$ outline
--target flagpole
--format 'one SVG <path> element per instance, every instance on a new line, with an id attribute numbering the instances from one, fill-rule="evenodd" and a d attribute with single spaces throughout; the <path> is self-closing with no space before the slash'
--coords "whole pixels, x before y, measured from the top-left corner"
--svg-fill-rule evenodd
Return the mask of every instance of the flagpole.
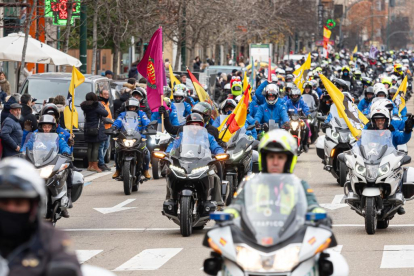
<path id="1" fill-rule="evenodd" d="M 162 128 L 162 132 L 164 132 L 164 114 L 161 114 L 162 120 L 161 119 Z M 161 106 L 165 105 L 164 104 L 163 95 L 161 95 Z"/>

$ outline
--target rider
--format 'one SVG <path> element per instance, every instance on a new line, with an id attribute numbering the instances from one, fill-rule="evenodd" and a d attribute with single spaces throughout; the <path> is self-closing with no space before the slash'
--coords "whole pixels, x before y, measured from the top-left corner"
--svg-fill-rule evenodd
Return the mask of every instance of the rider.
<path id="1" fill-rule="evenodd" d="M 0 264 L 0 274 L 12 276 L 29 275 L 35 276 L 48 275 L 47 271 L 55 264 L 59 263 L 73 269 L 73 275 L 81 275 L 80 266 L 75 255 L 69 252 L 69 247 L 71 243 L 65 233 L 55 228 L 49 223 L 45 222 L 42 217 L 42 212 L 47 201 L 44 181 L 40 177 L 34 166 L 25 160 L 18 158 L 8 158 L 0 162 Z"/>
<path id="2" fill-rule="evenodd" d="M 322 128 L 324 128 L 328 127 L 328 125 L 332 118 L 332 112 L 329 112 L 329 114 L 326 119 L 322 125 Z M 349 92 L 343 92 L 344 97 L 345 97 L 350 101 L 351 101 L 353 104 L 354 100 L 352 96 Z M 332 104 L 331 107 L 332 108 L 336 105 Z"/>
<path id="3" fill-rule="evenodd" d="M 399 80 L 402 80 L 404 77 L 403 69 L 401 64 L 395 64 L 394 67 L 394 72 L 392 74 L 398 77 Z"/>
<path id="4" fill-rule="evenodd" d="M 383 85 L 384 83 L 384 85 L 387 90 L 392 86 L 392 81 L 390 77 L 384 77 L 381 82 Z"/>
<path id="5" fill-rule="evenodd" d="M 289 100 L 286 101 L 286 105 L 288 110 L 288 114 L 291 115 L 301 115 L 301 114 L 306 117 L 309 115 L 309 108 L 305 102 L 303 100 L 301 96 L 301 92 L 297 87 L 290 92 L 289 96 Z M 311 142 L 311 133 L 309 125 L 306 119 L 305 121 L 307 127 L 305 130 L 304 136 L 302 137 L 308 137 L 308 139 L 303 139 L 304 147 L 305 152 L 307 152 L 309 147 L 309 145 Z"/>
<path id="6" fill-rule="evenodd" d="M 279 127 L 285 124 L 290 121 L 289 120 L 286 107 L 285 102 L 281 101 L 278 101 L 279 89 L 277 85 L 273 84 L 270 84 L 266 86 L 264 93 L 266 103 L 265 103 L 259 107 L 254 118 L 257 123 L 261 124 L 268 123 L 271 119 L 275 120 L 275 123 L 279 123 Z"/>
<path id="7" fill-rule="evenodd" d="M 194 106 L 191 113 L 198 113 L 203 116 L 204 121 L 207 126 L 209 124 L 212 125 L 214 121 L 212 118 L 212 112 L 213 110 L 210 104 L 206 102 L 200 102 Z"/>
<path id="8" fill-rule="evenodd" d="M 143 111 L 139 110 L 139 102 L 134 99 L 127 100 L 125 105 L 126 107 L 126 111 L 136 112 L 138 115 L 138 129 L 141 134 L 142 130 L 151 122 Z M 145 178 L 150 179 L 151 177 L 149 173 L 149 167 L 150 155 L 147 149 L 143 162 L 143 166 L 144 174 Z M 114 122 L 112 128 L 121 129 L 122 127 L 122 120 L 126 117 L 126 112 L 122 112 Z M 121 172 L 120 163 L 119 165 L 115 157 L 116 170 L 112 177 L 113 178 L 118 178 Z"/>
<path id="9" fill-rule="evenodd" d="M 185 117 L 190 114 L 191 114 L 191 106 L 189 103 L 185 102 L 185 93 L 182 89 L 178 88 L 176 89 L 174 86 L 173 99 L 174 99 L 173 102 L 176 103 L 183 103 L 184 105 L 184 111 L 182 115 L 184 117 Z M 176 86 L 177 88 L 177 85 Z"/>
<path id="10" fill-rule="evenodd" d="M 377 84 L 377 85 L 374 89 L 374 93 L 376 98 L 383 98 L 387 99 L 388 97 L 388 91 L 385 86 L 386 85 L 381 84 Z M 397 108 L 394 104 L 393 114 L 398 116 L 398 112 L 399 113 Z"/>
<path id="11" fill-rule="evenodd" d="M 178 117 L 177 110 L 175 106 L 168 97 L 164 97 L 164 101 L 167 106 L 169 114 L 168 118 L 169 118 L 170 123 L 174 126 L 176 126 L 180 125 Z M 153 112 L 151 117 L 151 121 L 155 121 L 154 120 L 158 122 L 158 124 L 161 124 L 161 116 L 158 110 L 157 112 Z"/>
<path id="12" fill-rule="evenodd" d="M 364 92 L 365 98 L 360 101 L 358 105 L 358 109 L 364 114 L 366 115 L 369 114 L 370 111 L 369 110 L 371 103 L 374 97 L 374 88 L 370 86 L 371 87 L 367 87 L 367 88 Z"/>

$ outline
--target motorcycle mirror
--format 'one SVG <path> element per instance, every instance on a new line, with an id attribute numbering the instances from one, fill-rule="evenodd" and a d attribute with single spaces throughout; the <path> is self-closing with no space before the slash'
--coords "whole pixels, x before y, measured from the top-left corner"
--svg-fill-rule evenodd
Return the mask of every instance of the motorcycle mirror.
<path id="1" fill-rule="evenodd" d="M 154 158 L 163 159 L 165 158 L 167 154 L 165 152 L 159 151 L 154 151 L 152 154 Z"/>
<path id="2" fill-rule="evenodd" d="M 246 128 L 247 131 L 252 130 L 255 128 L 255 125 L 251 125 Z"/>
<path id="3" fill-rule="evenodd" d="M 219 161 L 221 161 L 228 160 L 230 156 L 228 153 L 223 153 L 215 155 L 215 159 Z"/>
<path id="4" fill-rule="evenodd" d="M 149 126 L 156 125 L 159 123 L 155 120 L 153 121 L 152 121 L 147 125 Z"/>
<path id="5" fill-rule="evenodd" d="M 406 156 L 403 157 L 401 161 L 401 165 L 405 165 L 410 163 L 411 161 L 411 157 L 406 155 Z"/>
<path id="6" fill-rule="evenodd" d="M 146 132 L 146 134 L 150 135 L 154 135 L 158 133 L 157 132 L 155 129 L 148 129 Z"/>
<path id="7" fill-rule="evenodd" d="M 325 213 L 307 213 L 306 216 L 306 221 L 315 221 L 322 220 L 327 218 L 327 214 Z"/>

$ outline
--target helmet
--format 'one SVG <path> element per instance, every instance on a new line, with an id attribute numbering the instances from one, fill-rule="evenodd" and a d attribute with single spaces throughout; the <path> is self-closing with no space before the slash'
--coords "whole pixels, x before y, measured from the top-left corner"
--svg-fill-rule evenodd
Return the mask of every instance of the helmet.
<path id="1" fill-rule="evenodd" d="M 55 117 L 57 121 L 59 120 L 59 116 L 60 114 L 58 109 L 56 105 L 52 103 L 47 103 L 42 109 L 40 115 L 44 115 L 47 114 L 51 115 Z"/>
<path id="2" fill-rule="evenodd" d="M 365 99 L 367 102 L 371 102 L 373 98 L 373 97 L 369 98 L 368 99 L 367 94 L 372 94 L 374 96 L 374 88 L 370 86 L 370 87 L 367 88 L 364 93 L 365 97 Z"/>
<path id="3" fill-rule="evenodd" d="M 204 127 L 204 123 L 203 116 L 197 113 L 192 113 L 186 117 L 186 125 L 189 125 L 193 123 L 197 123 L 201 126 Z"/>
<path id="4" fill-rule="evenodd" d="M 376 84 L 376 88 L 374 85 L 374 91 L 375 97 L 378 97 L 380 93 L 383 93 L 387 99 L 388 97 L 388 91 L 384 85 L 384 84 L 379 83 L 381 84 Z"/>
<path id="5" fill-rule="evenodd" d="M 232 83 L 231 87 L 231 91 L 232 95 L 237 96 L 241 95 L 243 93 L 242 90 L 242 82 L 240 81 L 236 81 Z"/>
<path id="6" fill-rule="evenodd" d="M 398 88 L 395 86 L 391 86 L 393 87 L 390 87 L 388 91 L 389 93 L 389 98 L 392 99 L 395 94 L 396 92 L 397 94 Z"/>
<path id="7" fill-rule="evenodd" d="M 41 115 L 39 119 L 38 126 L 38 130 L 39 132 L 43 132 L 43 130 L 42 126 L 45 124 L 51 124 L 52 126 L 51 133 L 56 133 L 56 120 L 54 116 L 52 115 L 44 114 L 46 115 Z"/>
<path id="8" fill-rule="evenodd" d="M 370 114 L 371 120 L 371 124 L 373 125 L 374 129 L 378 129 L 377 128 L 375 120 L 376 119 L 382 118 L 385 119 L 385 126 L 389 127 L 390 119 L 390 114 L 387 108 L 383 107 L 379 107 L 372 110 L 371 110 Z"/>
<path id="9" fill-rule="evenodd" d="M 226 83 L 228 84 L 225 84 L 223 89 L 226 94 L 230 94 L 231 92 L 231 87 L 230 83 Z"/>
<path id="10" fill-rule="evenodd" d="M 393 71 L 393 67 L 391 66 L 387 66 L 385 70 L 385 71 L 387 74 L 391 74 Z"/>
<path id="11" fill-rule="evenodd" d="M 174 90 L 173 94 L 174 100 L 175 102 L 180 103 L 184 101 L 186 96 L 185 92 L 181 89 L 178 89 Z M 176 99 L 180 97 L 181 97 L 181 99 Z"/>
<path id="12" fill-rule="evenodd" d="M 361 71 L 357 69 L 356 71 L 355 69 L 354 75 L 357 79 L 361 78 L 362 73 L 361 72 Z"/>
<path id="13" fill-rule="evenodd" d="M 372 86 L 372 79 L 367 77 L 362 77 L 362 81 L 363 85 L 368 86 Z"/>
<path id="14" fill-rule="evenodd" d="M 141 96 L 143 100 L 145 100 L 147 96 L 147 94 L 144 88 L 140 87 L 136 87 L 132 92 L 131 95 L 134 95 L 136 93 Z"/>
<path id="15" fill-rule="evenodd" d="M 291 101 L 295 103 L 298 102 L 301 97 L 301 91 L 297 88 L 295 88 L 291 90 L 289 94 L 289 97 Z M 293 98 L 291 97 L 296 95 L 298 95 L 298 97 L 297 98 Z"/>
<path id="16" fill-rule="evenodd" d="M 384 77 L 381 82 L 381 83 L 385 85 L 386 84 L 388 84 L 388 87 L 391 87 L 392 85 L 392 83 L 391 78 L 387 77 Z"/>
<path id="17" fill-rule="evenodd" d="M 344 66 L 343 68 L 342 66 L 342 72 L 346 71 L 350 72 L 351 71 L 349 67 L 348 66 Z"/>
<path id="18" fill-rule="evenodd" d="M 393 61 L 393 59 L 391 57 L 387 59 L 387 63 L 392 63 Z"/>
<path id="19" fill-rule="evenodd" d="M 178 84 L 176 85 L 175 85 L 173 90 L 175 91 L 177 90 L 181 90 L 185 92 L 186 94 L 188 89 L 187 86 L 184 84 Z"/>
<path id="20" fill-rule="evenodd" d="M 286 82 L 290 82 L 293 81 L 293 75 L 292 74 L 288 74 L 286 77 Z"/>
<path id="21" fill-rule="evenodd" d="M 294 89 L 295 87 L 294 83 L 290 82 L 291 83 L 287 83 L 285 87 L 285 92 L 288 94 L 291 89 L 292 91 L 293 87 Z"/>
<path id="22" fill-rule="evenodd" d="M 354 102 L 354 98 L 352 96 L 349 92 L 343 92 L 343 95 L 351 101 Z"/>
<path id="23" fill-rule="evenodd" d="M 235 100 L 231 99 L 226 99 L 221 105 L 220 110 L 222 114 L 229 115 L 225 113 L 225 108 L 228 107 L 232 107 L 233 109 L 236 108 L 237 104 Z"/>
<path id="24" fill-rule="evenodd" d="M 293 73 L 293 68 L 289 67 L 286 67 L 285 70 L 286 74 L 288 75 Z"/>
<path id="25" fill-rule="evenodd" d="M 372 111 L 381 107 L 386 108 L 390 113 L 390 115 L 392 111 L 394 106 L 392 102 L 388 99 L 382 98 L 375 98 L 372 102 L 372 104 L 370 110 L 371 111 Z"/>
<path id="26" fill-rule="evenodd" d="M 334 83 L 338 88 L 342 88 L 345 91 L 349 91 L 349 87 L 348 83 L 344 80 L 340 79 L 336 79 L 335 78 Z"/>
<path id="27" fill-rule="evenodd" d="M 284 130 L 280 129 L 276 129 L 268 132 L 264 135 L 260 142 L 258 147 L 259 159 L 259 170 L 263 172 L 268 172 L 266 159 L 267 153 L 271 152 L 280 153 L 286 154 L 288 157 L 284 168 L 283 173 L 293 173 L 297 160 L 297 145 L 296 141 L 291 134 Z"/>
<path id="28" fill-rule="evenodd" d="M 268 85 L 267 85 L 264 92 L 265 94 L 266 101 L 269 105 L 273 105 L 277 102 L 279 94 L 279 87 L 275 84 L 270 84 Z M 268 100 L 268 96 L 270 95 L 274 95 L 277 97 L 273 100 Z"/>
<path id="29" fill-rule="evenodd" d="M 398 82 L 398 77 L 394 75 L 392 75 L 391 77 L 391 81 L 393 85 L 394 84 L 394 80 L 396 82 Z"/>
<path id="30" fill-rule="evenodd" d="M 394 67 L 394 72 L 400 75 L 403 75 L 402 65 L 400 64 L 395 64 Z"/>
<path id="31" fill-rule="evenodd" d="M 126 111 L 130 110 L 127 108 L 132 107 L 136 107 L 136 111 L 138 111 L 139 107 L 139 102 L 138 100 L 134 98 L 132 98 L 128 99 L 125 103 L 125 107 Z"/>
<path id="32" fill-rule="evenodd" d="M 193 107 L 192 111 L 193 113 L 197 113 L 203 116 L 204 122 L 206 124 L 208 123 L 211 117 L 212 111 L 211 105 L 205 102 L 199 102 Z"/>
<path id="33" fill-rule="evenodd" d="M 308 81 L 303 84 L 303 89 L 307 88 L 308 86 L 311 90 L 312 92 L 313 87 L 311 81 Z"/>
<path id="34" fill-rule="evenodd" d="M 274 83 L 278 82 L 279 79 L 278 78 L 276 74 L 271 74 L 271 82 Z"/>

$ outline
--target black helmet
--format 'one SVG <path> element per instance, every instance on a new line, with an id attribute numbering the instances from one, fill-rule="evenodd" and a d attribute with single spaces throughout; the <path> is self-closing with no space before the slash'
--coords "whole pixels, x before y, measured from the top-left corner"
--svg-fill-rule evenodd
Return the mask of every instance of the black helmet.
<path id="1" fill-rule="evenodd" d="M 367 102 L 371 102 L 374 97 L 369 98 L 367 96 L 368 93 L 372 94 L 374 96 L 374 88 L 371 86 L 367 87 L 367 88 L 364 93 L 365 97 L 365 99 Z"/>
<path id="2" fill-rule="evenodd" d="M 197 113 L 203 116 L 204 122 L 206 124 L 208 123 L 211 117 L 212 111 L 211 105 L 205 102 L 199 102 L 193 107 L 192 112 L 193 113 Z"/>
<path id="3" fill-rule="evenodd" d="M 203 116 L 197 113 L 192 113 L 186 117 L 186 125 L 191 125 L 193 123 L 197 123 L 201 126 L 204 127 L 204 123 Z"/>
<path id="4" fill-rule="evenodd" d="M 56 105 L 52 103 L 48 103 L 42 108 L 40 116 L 41 115 L 46 115 L 46 114 L 54 116 L 56 119 L 56 121 L 59 121 L 59 116 L 60 114 L 58 109 Z"/>
<path id="5" fill-rule="evenodd" d="M 128 108 L 131 107 L 136 107 L 137 112 L 139 108 L 139 102 L 138 100 L 134 98 L 131 98 L 129 99 L 125 102 L 125 108 L 127 112 L 128 110 Z"/>
<path id="6" fill-rule="evenodd" d="M 368 77 L 362 77 L 362 81 L 363 85 L 370 86 L 372 86 L 372 79 Z"/>
<path id="7" fill-rule="evenodd" d="M 224 114 L 225 114 L 225 108 L 228 107 L 232 107 L 233 109 L 236 108 L 237 104 L 235 100 L 231 99 L 227 99 L 221 104 L 220 109 L 221 113 Z"/>
<path id="8" fill-rule="evenodd" d="M 52 125 L 51 133 L 56 133 L 56 121 L 55 117 L 51 115 L 46 114 L 41 116 L 40 116 L 38 124 L 38 130 L 39 132 L 43 132 L 43 128 L 41 127 L 45 124 L 49 124 Z"/>

